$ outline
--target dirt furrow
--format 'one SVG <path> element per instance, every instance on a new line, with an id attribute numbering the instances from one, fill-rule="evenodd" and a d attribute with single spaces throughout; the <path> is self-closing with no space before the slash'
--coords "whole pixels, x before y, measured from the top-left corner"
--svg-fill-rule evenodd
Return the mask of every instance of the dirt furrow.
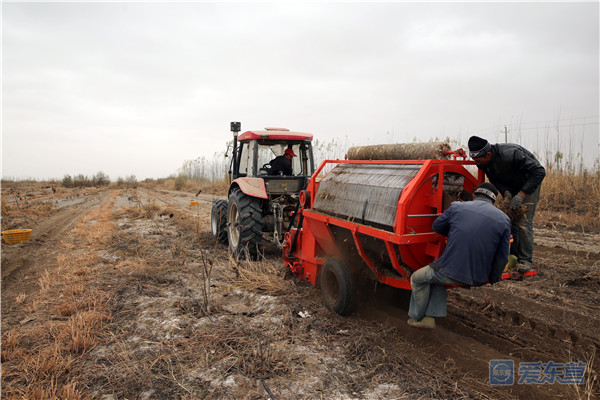
<path id="1" fill-rule="evenodd" d="M 30 292 L 37 284 L 37 279 L 44 270 L 52 270 L 56 265 L 56 256 L 58 252 L 58 245 L 66 234 L 82 216 L 98 207 L 101 203 L 111 195 L 112 191 L 104 190 L 89 196 L 84 197 L 77 204 L 66 207 L 61 207 L 49 217 L 41 219 L 35 224 L 31 226 L 32 232 L 31 241 L 10 245 L 2 244 L 2 292 L 1 296 L 2 302 L 2 327 L 13 322 L 16 316 L 14 299 L 18 294 Z"/>

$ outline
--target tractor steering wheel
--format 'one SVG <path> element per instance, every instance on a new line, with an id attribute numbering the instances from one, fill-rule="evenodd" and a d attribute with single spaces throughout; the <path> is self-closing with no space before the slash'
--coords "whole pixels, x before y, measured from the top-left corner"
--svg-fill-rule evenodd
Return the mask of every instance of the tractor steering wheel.
<path id="1" fill-rule="evenodd" d="M 271 170 L 271 165 L 269 163 L 265 163 L 260 169 L 259 172 L 264 175 L 269 175 Z"/>

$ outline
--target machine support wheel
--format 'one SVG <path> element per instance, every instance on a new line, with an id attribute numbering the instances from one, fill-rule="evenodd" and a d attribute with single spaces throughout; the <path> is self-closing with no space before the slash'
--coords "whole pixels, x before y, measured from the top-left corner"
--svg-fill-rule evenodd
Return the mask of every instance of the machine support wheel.
<path id="1" fill-rule="evenodd" d="M 216 200 L 212 203 L 211 216 L 211 225 L 212 233 L 219 243 L 225 244 L 228 242 L 227 229 L 227 218 L 228 204 L 226 200 Z"/>
<path id="2" fill-rule="evenodd" d="M 343 316 L 351 313 L 354 309 L 356 297 L 356 288 L 352 270 L 342 261 L 335 259 L 329 259 L 323 266 L 320 276 L 320 286 L 324 304 L 331 310 Z"/>
<path id="3" fill-rule="evenodd" d="M 252 260 L 257 260 L 262 248 L 262 235 L 263 231 L 262 214 L 260 203 L 260 199 L 246 195 L 238 188 L 234 188 L 229 197 L 229 204 L 227 216 L 228 236 L 230 250 L 235 257 L 246 256 Z"/>

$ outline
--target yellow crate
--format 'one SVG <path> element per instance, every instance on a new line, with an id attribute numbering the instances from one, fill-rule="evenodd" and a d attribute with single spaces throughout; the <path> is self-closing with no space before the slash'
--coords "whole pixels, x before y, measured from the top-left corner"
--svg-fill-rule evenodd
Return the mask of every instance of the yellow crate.
<path id="1" fill-rule="evenodd" d="M 9 244 L 18 243 L 30 240 L 32 229 L 17 229 L 13 230 L 1 231 L 4 238 L 5 243 Z"/>
<path id="2" fill-rule="evenodd" d="M 190 201 L 190 206 L 197 205 L 198 205 L 199 202 L 197 201 Z"/>

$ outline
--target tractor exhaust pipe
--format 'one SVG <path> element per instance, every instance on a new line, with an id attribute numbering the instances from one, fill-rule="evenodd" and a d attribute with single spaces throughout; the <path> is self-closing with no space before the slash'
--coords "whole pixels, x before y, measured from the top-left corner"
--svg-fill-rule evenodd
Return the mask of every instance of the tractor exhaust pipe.
<path id="1" fill-rule="evenodd" d="M 232 154 L 233 158 L 232 163 L 233 171 L 237 171 L 238 169 L 237 162 L 238 164 L 237 149 L 237 138 L 239 133 L 241 129 L 241 122 L 230 122 L 230 130 L 232 131 L 234 139 L 233 140 L 233 150 Z M 231 185 L 232 177 L 232 170 L 231 167 L 228 173 L 229 175 L 229 182 Z"/>

